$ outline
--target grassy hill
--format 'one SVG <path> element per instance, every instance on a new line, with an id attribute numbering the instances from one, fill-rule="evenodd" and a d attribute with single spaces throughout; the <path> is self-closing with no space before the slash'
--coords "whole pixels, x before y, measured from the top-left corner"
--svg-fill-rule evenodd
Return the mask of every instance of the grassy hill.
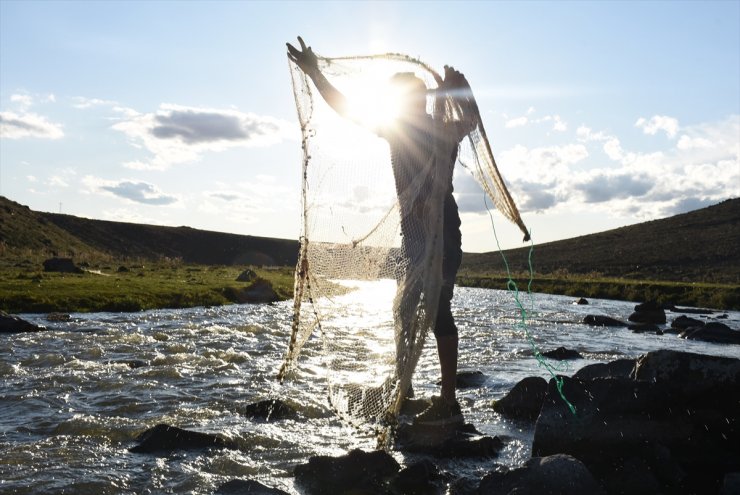
<path id="1" fill-rule="evenodd" d="M 542 275 L 587 275 L 591 277 L 616 277 L 635 280 L 656 280 L 689 283 L 695 282 L 740 284 L 740 198 L 735 198 L 709 207 L 663 219 L 651 221 L 607 231 L 534 246 L 532 260 L 535 273 Z M 504 270 L 499 251 L 479 254 L 464 254 L 463 269 L 470 273 L 495 273 Z M 527 272 L 528 247 L 503 251 L 513 272 Z"/>

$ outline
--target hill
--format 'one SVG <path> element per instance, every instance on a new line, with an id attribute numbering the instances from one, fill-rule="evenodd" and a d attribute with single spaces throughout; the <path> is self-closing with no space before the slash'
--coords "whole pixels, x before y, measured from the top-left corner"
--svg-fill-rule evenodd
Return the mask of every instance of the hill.
<path id="1" fill-rule="evenodd" d="M 670 217 L 583 236 L 534 246 L 532 259 L 535 273 L 559 275 L 574 274 L 642 280 L 658 280 L 691 283 L 699 282 L 731 284 L 740 284 L 740 198 L 734 198 L 709 207 Z M 470 273 L 501 273 L 504 269 L 499 251 L 479 254 L 464 254 L 462 269 Z M 513 272 L 527 272 L 528 247 L 503 251 Z"/>
<path id="2" fill-rule="evenodd" d="M 574 238 L 534 246 L 533 265 L 537 274 L 576 274 L 635 279 L 734 284 L 740 283 L 740 197 L 705 208 L 667 218 Z M 0 196 L 0 253 L 6 259 L 22 257 L 26 259 L 53 256 L 70 256 L 81 261 L 88 259 L 178 259 L 188 263 L 211 265 L 295 265 L 299 248 L 298 241 L 213 232 L 184 227 L 168 227 L 87 219 L 68 215 L 33 211 L 27 207 Z M 501 273 L 503 269 L 500 252 L 479 253 L 465 253 L 462 270 L 468 273 Z M 514 272 L 527 271 L 528 247 L 503 252 Z"/>

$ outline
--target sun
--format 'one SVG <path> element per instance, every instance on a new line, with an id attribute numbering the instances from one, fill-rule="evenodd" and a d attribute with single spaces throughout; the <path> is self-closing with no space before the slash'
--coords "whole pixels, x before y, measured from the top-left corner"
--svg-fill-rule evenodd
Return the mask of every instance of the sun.
<path id="1" fill-rule="evenodd" d="M 345 86 L 344 92 L 347 99 L 348 109 L 348 116 L 362 125 L 371 128 L 377 128 L 392 125 L 399 116 L 402 106 L 402 94 L 398 87 L 391 82 L 387 74 L 381 75 L 368 75 L 368 77 L 360 77 Z"/>

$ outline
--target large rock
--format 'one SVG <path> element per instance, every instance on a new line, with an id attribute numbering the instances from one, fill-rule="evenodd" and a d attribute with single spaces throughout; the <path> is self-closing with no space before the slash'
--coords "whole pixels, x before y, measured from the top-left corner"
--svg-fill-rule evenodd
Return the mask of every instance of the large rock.
<path id="1" fill-rule="evenodd" d="M 535 420 L 539 414 L 547 389 L 547 381 L 541 377 L 528 377 L 523 379 L 512 388 L 507 395 L 493 403 L 493 410 L 505 416 L 516 419 Z"/>
<path id="2" fill-rule="evenodd" d="M 705 321 L 700 320 L 693 318 L 688 317 L 684 315 L 681 315 L 673 320 L 671 323 L 671 328 L 686 329 L 692 327 L 701 327 L 705 325 Z"/>
<path id="3" fill-rule="evenodd" d="M 464 370 L 462 371 L 458 371 L 456 377 L 456 388 L 459 389 L 478 388 L 484 384 L 486 380 L 486 376 L 481 371 L 473 370 Z M 441 380 L 437 380 L 437 385 L 441 385 Z"/>
<path id="4" fill-rule="evenodd" d="M 396 447 L 405 452 L 425 454 L 440 458 L 496 457 L 503 446 L 502 440 L 497 437 L 483 436 L 472 424 L 466 424 L 451 430 L 436 426 L 431 426 L 407 424 L 400 424 L 396 432 Z"/>
<path id="5" fill-rule="evenodd" d="M 584 380 L 592 380 L 596 378 L 628 378 L 631 374 L 636 363 L 636 359 L 618 359 L 607 363 L 598 363 L 586 366 L 578 370 L 573 376 L 573 378 Z M 544 399 L 544 391 L 543 396 Z"/>
<path id="6" fill-rule="evenodd" d="M 250 269 L 247 269 L 242 272 L 239 275 L 236 279 L 236 281 L 245 282 L 251 282 L 257 279 L 257 273 Z"/>
<path id="7" fill-rule="evenodd" d="M 563 360 L 582 359 L 583 357 L 579 352 L 574 350 L 565 348 L 561 346 L 553 350 L 547 351 L 542 353 L 542 355 L 548 358 L 556 360 Z"/>
<path id="8" fill-rule="evenodd" d="M 17 316 L 8 314 L 0 310 L 0 333 L 16 333 L 35 332 L 45 330 L 45 327 L 36 325 Z"/>
<path id="9" fill-rule="evenodd" d="M 627 326 L 627 323 L 607 316 L 599 315 L 588 315 L 584 318 L 583 323 L 588 325 L 595 326 L 620 327 L 624 327 Z"/>
<path id="10" fill-rule="evenodd" d="M 82 269 L 76 266 L 71 258 L 50 258 L 43 262 L 44 271 L 49 272 L 76 273 L 83 273 Z"/>
<path id="11" fill-rule="evenodd" d="M 160 424 L 141 433 L 137 438 L 139 445 L 130 448 L 129 451 L 135 453 L 166 453 L 175 450 L 197 450 L 209 448 L 237 448 L 234 442 L 215 435 L 187 430 L 164 424 Z"/>
<path id="12" fill-rule="evenodd" d="M 478 491 L 479 495 L 599 495 L 605 493 L 603 489 L 584 464 L 574 457 L 562 453 L 545 457 L 534 457 L 527 461 L 523 467 L 503 472 L 494 472 L 485 476 L 481 482 Z"/>
<path id="13" fill-rule="evenodd" d="M 221 485 L 215 493 L 217 495 L 289 495 L 288 492 L 267 486 L 257 481 L 251 480 L 245 480 L 235 479 Z"/>
<path id="14" fill-rule="evenodd" d="M 582 460 L 610 493 L 716 493 L 725 474 L 740 471 L 740 360 L 672 351 L 657 351 L 640 356 L 630 378 L 599 378 L 588 380 L 563 378 L 563 394 L 576 408 L 575 415 L 570 411 L 560 396 L 554 380 L 550 381 L 541 412 L 536 424 L 532 455 L 544 456 L 563 452 Z"/>
<path id="15" fill-rule="evenodd" d="M 724 324 L 717 322 L 710 322 L 699 328 L 691 327 L 686 329 L 678 336 L 691 340 L 698 340 L 706 342 L 726 344 L 740 344 L 740 331 L 734 330 Z"/>
<path id="16" fill-rule="evenodd" d="M 377 451 L 367 452 L 357 449 L 341 457 L 322 456 L 310 457 L 307 463 L 296 466 L 294 473 L 296 481 L 305 491 L 309 495 L 333 495 L 350 492 L 354 490 L 358 493 L 387 493 L 387 487 L 400 470 L 400 466 L 394 458 L 384 451 Z"/>
<path id="17" fill-rule="evenodd" d="M 298 415 L 296 409 L 280 399 L 269 399 L 249 404 L 245 408 L 245 416 L 254 419 L 264 420 L 268 422 L 271 421 L 289 419 L 296 419 Z"/>

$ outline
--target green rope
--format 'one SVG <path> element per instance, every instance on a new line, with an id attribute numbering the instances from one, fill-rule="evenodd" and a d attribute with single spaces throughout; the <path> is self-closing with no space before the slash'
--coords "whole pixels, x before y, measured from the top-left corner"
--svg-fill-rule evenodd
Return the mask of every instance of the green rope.
<path id="1" fill-rule="evenodd" d="M 555 373 L 558 369 L 552 366 L 542 355 L 527 325 L 527 312 L 519 298 L 519 290 L 515 281 L 513 280 L 508 262 L 502 250 L 497 236 L 492 213 L 488 205 L 486 198 L 484 194 L 484 200 L 490 219 L 497 247 L 505 265 L 508 280 L 507 283 L 507 289 L 513 293 L 516 304 L 519 309 L 521 318 L 518 326 L 523 330 L 528 341 L 529 342 L 539 366 L 544 367 L 555 381 L 560 396 L 574 416 L 576 414 L 576 410 L 574 406 L 565 396 L 563 389 L 563 379 Z M 533 270 L 532 257 L 534 249 L 534 244 L 530 230 L 530 247 L 528 255 L 529 280 L 527 287 L 527 293 L 530 299 L 530 303 L 534 304 L 531 289 L 533 281 Z"/>

